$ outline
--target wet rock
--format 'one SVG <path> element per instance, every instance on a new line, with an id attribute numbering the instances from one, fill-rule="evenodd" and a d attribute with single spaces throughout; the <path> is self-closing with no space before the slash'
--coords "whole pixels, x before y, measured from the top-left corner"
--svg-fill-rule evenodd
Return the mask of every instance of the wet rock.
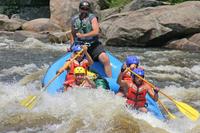
<path id="1" fill-rule="evenodd" d="M 27 20 L 21 19 L 19 15 L 20 14 L 13 14 L 10 19 L 11 19 L 21 22 L 22 24 L 26 22 L 27 22 Z"/>
<path id="2" fill-rule="evenodd" d="M 9 19 L 9 17 L 7 15 L 1 14 L 0 15 L 0 19 Z"/>
<path id="3" fill-rule="evenodd" d="M 176 49 L 183 50 L 198 51 L 200 50 L 200 45 L 197 44 L 190 41 L 186 38 L 182 38 L 184 39 L 181 39 L 169 42 L 165 47 L 166 48 Z"/>
<path id="4" fill-rule="evenodd" d="M 24 30 L 38 32 L 42 32 L 57 31 L 61 31 L 60 25 L 59 27 L 57 24 L 52 23 L 49 19 L 45 18 L 40 18 L 38 19 L 32 20 L 27 22 L 22 25 L 22 29 Z"/>
<path id="5" fill-rule="evenodd" d="M 18 21 L 11 19 L 0 19 L 0 30 L 10 31 L 14 31 L 20 29 L 22 25 L 22 23 Z"/>
<path id="6" fill-rule="evenodd" d="M 200 33 L 196 33 L 198 34 L 195 34 L 188 39 L 188 40 L 197 44 L 199 44 L 200 47 Z"/>
<path id="7" fill-rule="evenodd" d="M 186 2 L 172 6 L 162 6 L 145 8 L 135 11 L 121 13 L 110 16 L 103 21 L 100 25 L 103 34 L 105 38 L 105 45 L 122 46 L 159 46 L 164 45 L 164 43 L 170 40 L 194 34 L 200 32 L 200 2 L 198 1 L 189 2 Z M 182 12 L 186 10 L 188 12 Z"/>
<path id="8" fill-rule="evenodd" d="M 47 43 L 45 42 L 49 42 L 48 39 L 48 35 L 47 34 L 43 34 L 30 31 L 25 31 L 21 30 L 23 31 L 18 31 L 14 32 L 13 36 L 13 40 L 20 42 L 22 42 L 26 40 L 28 38 L 35 38 L 41 41 Z"/>
<path id="9" fill-rule="evenodd" d="M 188 38 L 179 39 L 172 41 L 171 41 L 165 46 L 163 47 L 168 48 L 174 49 L 185 50 L 196 51 L 200 51 L 200 33 L 196 33 L 198 34 L 195 34 L 192 36 Z"/>
<path id="10" fill-rule="evenodd" d="M 48 36 L 50 42 L 55 43 L 64 43 L 68 40 L 66 34 L 66 32 L 50 32 Z"/>

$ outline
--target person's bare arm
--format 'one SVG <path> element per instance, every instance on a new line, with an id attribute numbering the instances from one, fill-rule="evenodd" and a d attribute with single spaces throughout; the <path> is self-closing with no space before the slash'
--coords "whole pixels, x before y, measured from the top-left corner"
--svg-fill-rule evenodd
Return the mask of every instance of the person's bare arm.
<path id="1" fill-rule="evenodd" d="M 94 62 L 93 60 L 87 51 L 87 46 L 83 45 L 83 47 L 82 45 L 83 51 L 86 56 L 88 62 L 88 66 L 92 65 Z"/>
<path id="2" fill-rule="evenodd" d="M 66 61 L 68 62 L 65 62 L 64 66 L 60 68 L 57 72 L 57 73 L 61 73 L 67 69 L 69 68 L 70 62 L 71 61 Z"/>
<path id="3" fill-rule="evenodd" d="M 120 87 L 124 88 L 128 88 L 128 85 L 126 81 L 122 79 L 123 75 L 126 71 L 122 72 L 121 71 L 118 77 L 117 82 L 120 86 Z"/>
<path id="4" fill-rule="evenodd" d="M 72 45 L 74 42 L 74 38 L 72 34 L 72 31 L 70 34 L 70 44 Z"/>
<path id="5" fill-rule="evenodd" d="M 148 88 L 148 92 L 152 98 L 156 101 L 158 100 L 158 93 L 155 93 L 153 88 L 149 87 Z"/>
<path id="6" fill-rule="evenodd" d="M 96 85 L 94 81 L 89 79 L 89 77 L 87 75 L 86 78 L 85 78 L 88 83 L 93 87 L 91 88 L 96 88 Z"/>

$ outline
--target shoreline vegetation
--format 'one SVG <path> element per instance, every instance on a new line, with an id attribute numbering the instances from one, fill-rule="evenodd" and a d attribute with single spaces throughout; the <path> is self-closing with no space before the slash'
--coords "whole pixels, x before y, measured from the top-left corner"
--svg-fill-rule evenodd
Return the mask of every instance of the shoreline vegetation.
<path id="1" fill-rule="evenodd" d="M 105 0 L 105 1 L 108 6 L 108 8 L 118 7 L 122 7 L 130 3 L 132 0 Z M 187 1 L 193 1 L 191 0 L 158 0 L 160 1 L 170 3 L 172 5 L 173 5 L 177 3 L 181 3 Z M 200 1 L 200 0 L 192 0 L 195 1 Z"/>

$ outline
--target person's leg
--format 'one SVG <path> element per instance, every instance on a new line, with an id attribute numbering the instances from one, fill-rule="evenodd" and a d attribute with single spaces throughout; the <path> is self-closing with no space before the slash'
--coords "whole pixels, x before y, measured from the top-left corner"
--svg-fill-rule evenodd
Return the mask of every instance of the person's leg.
<path id="1" fill-rule="evenodd" d="M 112 77 L 112 73 L 110 61 L 108 57 L 105 52 L 102 52 L 98 57 L 99 61 L 104 65 L 104 70 L 106 74 L 108 77 Z"/>

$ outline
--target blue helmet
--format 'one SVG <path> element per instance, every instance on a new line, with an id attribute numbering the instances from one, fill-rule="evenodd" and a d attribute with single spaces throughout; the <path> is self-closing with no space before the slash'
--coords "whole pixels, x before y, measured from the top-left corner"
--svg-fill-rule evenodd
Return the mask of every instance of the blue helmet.
<path id="1" fill-rule="evenodd" d="M 138 65 L 139 64 L 139 60 L 137 56 L 127 56 L 126 60 L 126 64 L 128 67 L 132 64 L 134 64 Z"/>
<path id="2" fill-rule="evenodd" d="M 144 71 L 144 70 L 140 68 L 137 68 L 133 70 L 133 72 L 140 76 L 144 77 L 145 72 Z M 134 74 L 132 76 L 134 79 Z"/>
<path id="3" fill-rule="evenodd" d="M 72 51 L 74 52 L 78 52 L 82 50 L 80 49 L 82 49 L 80 45 L 76 45 L 72 47 Z"/>

